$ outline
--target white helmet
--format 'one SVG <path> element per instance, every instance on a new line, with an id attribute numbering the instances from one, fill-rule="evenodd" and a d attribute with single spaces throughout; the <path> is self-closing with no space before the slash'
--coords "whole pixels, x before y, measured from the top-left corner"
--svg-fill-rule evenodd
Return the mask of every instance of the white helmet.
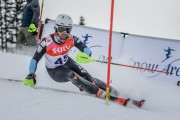
<path id="1" fill-rule="evenodd" d="M 62 27 L 67 28 L 70 30 L 67 32 L 71 32 L 72 26 L 73 26 L 73 22 L 70 16 L 65 14 L 61 14 L 57 16 L 55 20 L 55 30 L 58 31 L 58 27 Z"/>

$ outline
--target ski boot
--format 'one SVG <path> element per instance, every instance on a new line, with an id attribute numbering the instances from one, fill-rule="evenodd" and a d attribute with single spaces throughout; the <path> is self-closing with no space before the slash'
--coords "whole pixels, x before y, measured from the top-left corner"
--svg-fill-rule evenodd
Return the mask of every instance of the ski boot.
<path id="1" fill-rule="evenodd" d="M 133 100 L 133 102 L 132 103 L 138 107 L 141 108 L 143 105 L 145 101 L 146 100 L 136 101 L 138 100 Z"/>
<path id="2" fill-rule="evenodd" d="M 121 105 L 126 106 L 130 100 L 129 98 L 116 98 L 115 101 L 116 103 Z"/>

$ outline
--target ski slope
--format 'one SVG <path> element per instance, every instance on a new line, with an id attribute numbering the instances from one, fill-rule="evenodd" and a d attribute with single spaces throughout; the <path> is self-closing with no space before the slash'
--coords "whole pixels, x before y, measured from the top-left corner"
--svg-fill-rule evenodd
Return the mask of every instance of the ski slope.
<path id="1" fill-rule="evenodd" d="M 75 92 L 81 94 L 75 94 L 67 92 L 49 90 L 39 89 L 34 89 L 24 85 L 21 83 L 11 82 L 4 80 L 0 79 L 0 120 L 68 120 L 179 120 L 180 116 L 180 93 L 180 87 L 177 86 L 166 81 L 158 80 L 160 81 L 151 80 L 140 75 L 135 71 L 133 71 L 129 68 L 122 67 L 116 66 L 112 66 L 111 70 L 112 72 L 111 77 L 112 81 L 111 85 L 115 87 L 120 93 L 121 97 L 129 97 L 135 99 L 139 99 L 143 98 L 147 100 L 142 109 L 136 108 L 130 108 L 121 106 L 114 103 L 109 102 L 109 105 L 103 100 L 93 97 L 91 97 L 84 92 L 80 92 L 78 88 L 77 88 L 69 82 L 67 83 L 58 83 L 52 80 L 48 75 L 44 66 L 44 58 L 39 62 L 36 74 L 37 76 L 37 86 L 42 86 Z M 29 64 L 31 57 L 27 56 L 19 55 L 8 53 L 4 53 L 0 52 L 0 78 L 20 79 L 24 79 L 28 73 Z M 106 81 L 107 71 L 106 72 L 107 67 L 106 64 L 96 63 L 89 63 L 87 64 L 82 64 L 92 75 Z M 133 79 L 130 79 L 129 76 L 133 76 Z"/>

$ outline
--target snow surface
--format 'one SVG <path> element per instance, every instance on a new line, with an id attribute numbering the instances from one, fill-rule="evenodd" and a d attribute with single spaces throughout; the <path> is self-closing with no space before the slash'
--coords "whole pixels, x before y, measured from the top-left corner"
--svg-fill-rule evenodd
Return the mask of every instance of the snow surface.
<path id="1" fill-rule="evenodd" d="M 67 83 L 58 83 L 52 80 L 48 75 L 44 66 L 44 58 L 39 62 L 36 74 L 37 76 L 37 86 L 41 86 L 76 92 L 81 94 L 77 94 L 66 92 L 41 89 L 34 89 L 21 83 L 14 82 L 10 82 L 6 80 L 2 80 L 2 78 L 19 79 L 21 80 L 25 78 L 28 73 L 29 64 L 31 57 L 27 56 L 19 55 L 8 53 L 4 53 L 0 52 L 0 79 L 0 120 L 179 120 L 180 116 L 180 93 L 180 87 L 177 86 L 166 81 L 159 80 L 159 81 L 146 78 L 140 75 L 135 71 L 128 68 L 116 66 L 112 66 L 111 70 L 112 72 L 111 77 L 112 81 L 111 85 L 115 87 L 120 93 L 120 97 L 129 97 L 135 99 L 146 99 L 146 102 L 142 109 L 136 108 L 124 107 L 111 102 L 110 101 L 108 105 L 105 100 L 102 100 L 88 95 L 84 92 L 80 92 L 78 88 L 77 88 L 69 82 Z M 86 64 L 82 64 L 89 72 L 92 75 L 106 81 L 107 73 L 107 65 L 99 63 L 90 63 Z M 133 76 L 133 80 L 131 77 L 128 76 Z"/>

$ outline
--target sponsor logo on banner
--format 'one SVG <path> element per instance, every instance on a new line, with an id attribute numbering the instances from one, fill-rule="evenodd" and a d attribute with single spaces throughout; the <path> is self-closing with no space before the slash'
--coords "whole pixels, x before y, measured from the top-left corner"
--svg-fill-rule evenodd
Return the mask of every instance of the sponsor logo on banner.
<path id="1" fill-rule="evenodd" d="M 93 36 L 86 34 L 84 35 L 82 35 L 83 40 L 82 40 L 85 45 L 86 43 L 86 46 L 89 42 L 89 38 L 93 38 Z M 92 45 L 94 46 L 89 46 L 89 48 L 98 47 L 103 47 L 99 45 Z"/>
<path id="2" fill-rule="evenodd" d="M 92 44 L 94 42 L 91 42 L 91 38 L 93 38 L 93 36 L 86 33 L 85 36 L 83 33 L 82 38 L 83 39 L 81 39 L 84 44 L 88 46 L 88 48 L 92 49 L 93 48 L 103 47 L 100 45 L 89 45 L 90 42 Z M 70 52 L 74 53 L 76 50 L 76 49 L 73 49 L 69 52 L 72 53 Z"/>
<path id="3" fill-rule="evenodd" d="M 161 62 L 163 62 L 167 60 L 171 57 L 173 56 L 171 55 L 173 50 L 174 52 L 175 50 L 170 48 L 169 46 L 168 49 L 164 49 L 164 50 L 166 53 L 166 58 Z"/>
<path id="4" fill-rule="evenodd" d="M 159 64 L 150 63 L 145 61 L 141 62 L 143 61 L 136 61 L 135 59 L 131 58 L 130 57 L 129 62 L 132 66 L 136 67 L 136 68 L 132 68 L 134 69 L 141 72 L 141 74 L 147 77 L 155 77 L 159 75 L 163 75 L 170 76 L 179 77 L 180 75 L 180 58 L 177 58 L 173 57 L 173 53 L 177 51 L 176 50 L 170 47 L 164 49 L 164 59 L 161 60 Z M 139 68 L 146 68 L 144 69 L 135 69 L 138 67 Z"/>

